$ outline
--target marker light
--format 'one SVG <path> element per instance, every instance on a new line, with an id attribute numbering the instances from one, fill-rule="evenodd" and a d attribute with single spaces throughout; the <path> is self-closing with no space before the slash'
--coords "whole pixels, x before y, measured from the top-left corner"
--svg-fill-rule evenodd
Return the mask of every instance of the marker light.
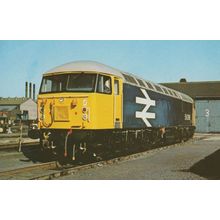
<path id="1" fill-rule="evenodd" d="M 84 114 L 87 110 L 87 108 L 85 107 L 84 108 L 83 106 L 82 111 Z"/>
<path id="2" fill-rule="evenodd" d="M 83 114 L 82 117 L 82 118 L 85 122 L 87 119 L 87 114 Z"/>

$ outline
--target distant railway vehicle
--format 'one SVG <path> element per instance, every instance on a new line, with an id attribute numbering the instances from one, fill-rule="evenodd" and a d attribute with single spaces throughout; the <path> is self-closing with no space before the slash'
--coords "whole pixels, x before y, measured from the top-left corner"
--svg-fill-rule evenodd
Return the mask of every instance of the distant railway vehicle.
<path id="1" fill-rule="evenodd" d="M 75 160 L 76 156 L 91 155 L 97 155 L 97 152 L 105 151 L 106 147 L 115 148 L 133 143 L 133 146 L 138 145 L 165 142 L 171 139 L 178 141 L 189 139 L 193 136 L 195 128 L 195 117 L 194 102 L 189 96 L 161 85 L 144 80 L 134 75 L 108 66 L 97 62 L 89 61 L 75 61 L 55 68 L 45 73 L 43 77 L 38 97 L 38 129 L 35 129 L 30 132 L 31 137 L 40 137 L 40 140 L 42 149 L 51 149 L 57 154 Z M 35 135 L 37 130 L 39 135 Z"/>

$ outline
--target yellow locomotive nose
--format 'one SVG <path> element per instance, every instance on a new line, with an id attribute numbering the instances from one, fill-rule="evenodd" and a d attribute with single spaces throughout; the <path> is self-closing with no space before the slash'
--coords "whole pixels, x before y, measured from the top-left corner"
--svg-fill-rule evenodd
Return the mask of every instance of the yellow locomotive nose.
<path id="1" fill-rule="evenodd" d="M 90 109 L 88 105 L 89 101 L 88 102 L 89 97 L 84 95 L 83 96 L 79 95 L 76 97 L 70 96 L 72 97 L 64 96 L 61 98 L 54 95 L 51 97 L 47 95 L 40 95 L 38 100 L 39 128 L 62 129 L 67 129 L 88 128 L 90 120 Z"/>

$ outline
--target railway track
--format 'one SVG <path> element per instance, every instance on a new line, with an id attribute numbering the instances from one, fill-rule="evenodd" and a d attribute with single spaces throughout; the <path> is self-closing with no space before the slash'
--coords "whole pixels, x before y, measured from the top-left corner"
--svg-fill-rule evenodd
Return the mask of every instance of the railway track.
<path id="1" fill-rule="evenodd" d="M 17 168 L 12 170 L 8 170 L 1 172 L 0 173 L 0 179 L 24 179 L 26 176 L 28 180 L 29 179 L 28 176 L 31 177 L 31 175 L 35 175 L 33 174 L 37 172 L 35 171 L 42 171 L 50 169 L 52 169 L 56 168 L 56 162 L 52 161 L 54 162 L 49 162 L 45 163 L 37 164 L 26 167 Z"/>
<path id="2" fill-rule="evenodd" d="M 42 180 L 48 180 L 57 178 L 62 176 L 74 174 L 74 173 L 79 172 L 83 170 L 101 167 L 103 166 L 115 164 L 116 163 L 125 161 L 130 160 L 151 154 L 155 154 L 159 151 L 167 149 L 173 147 L 181 146 L 185 144 L 183 143 L 177 143 L 175 144 L 169 145 L 151 149 L 146 151 L 134 153 L 133 154 L 125 155 L 120 156 L 96 162 L 91 162 L 87 164 L 78 164 L 66 166 L 61 168 L 57 167 L 57 163 L 54 161 L 45 163 L 37 164 L 26 167 L 18 168 L 11 170 L 0 172 L 0 179 L 19 179 Z M 188 142 L 192 142 L 204 139 L 204 137 L 198 137 L 187 141 Z"/>
<path id="3" fill-rule="evenodd" d="M 19 144 L 17 143 L 13 143 L 11 144 L 0 144 L 0 151 L 7 151 L 14 150 L 18 151 L 19 149 Z M 24 148 L 32 146 L 36 146 L 39 145 L 39 141 L 35 141 L 37 142 L 26 142 L 21 144 L 21 148 L 25 147 Z"/>

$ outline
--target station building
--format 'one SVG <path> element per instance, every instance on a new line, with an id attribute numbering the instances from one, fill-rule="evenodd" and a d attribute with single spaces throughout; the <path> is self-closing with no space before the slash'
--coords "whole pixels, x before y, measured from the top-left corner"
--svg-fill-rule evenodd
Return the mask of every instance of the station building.
<path id="1" fill-rule="evenodd" d="M 176 83 L 160 83 L 163 85 L 176 90 L 184 93 L 188 95 L 194 99 L 195 100 L 196 116 L 196 132 L 203 132 L 207 133 L 212 132 L 220 132 L 220 81 L 215 81 L 193 82 L 188 82 L 184 79 L 181 79 L 180 82 Z"/>
<path id="2" fill-rule="evenodd" d="M 17 97 L 13 98 L 0 98 L 0 120 L 7 120 L 5 121 L 11 120 L 15 121 L 16 120 L 20 120 L 20 115 L 22 118 L 22 120 L 36 120 L 37 116 L 37 105 L 35 101 L 33 99 L 29 98 L 25 97 L 27 98 L 22 97 L 20 98 Z"/>

